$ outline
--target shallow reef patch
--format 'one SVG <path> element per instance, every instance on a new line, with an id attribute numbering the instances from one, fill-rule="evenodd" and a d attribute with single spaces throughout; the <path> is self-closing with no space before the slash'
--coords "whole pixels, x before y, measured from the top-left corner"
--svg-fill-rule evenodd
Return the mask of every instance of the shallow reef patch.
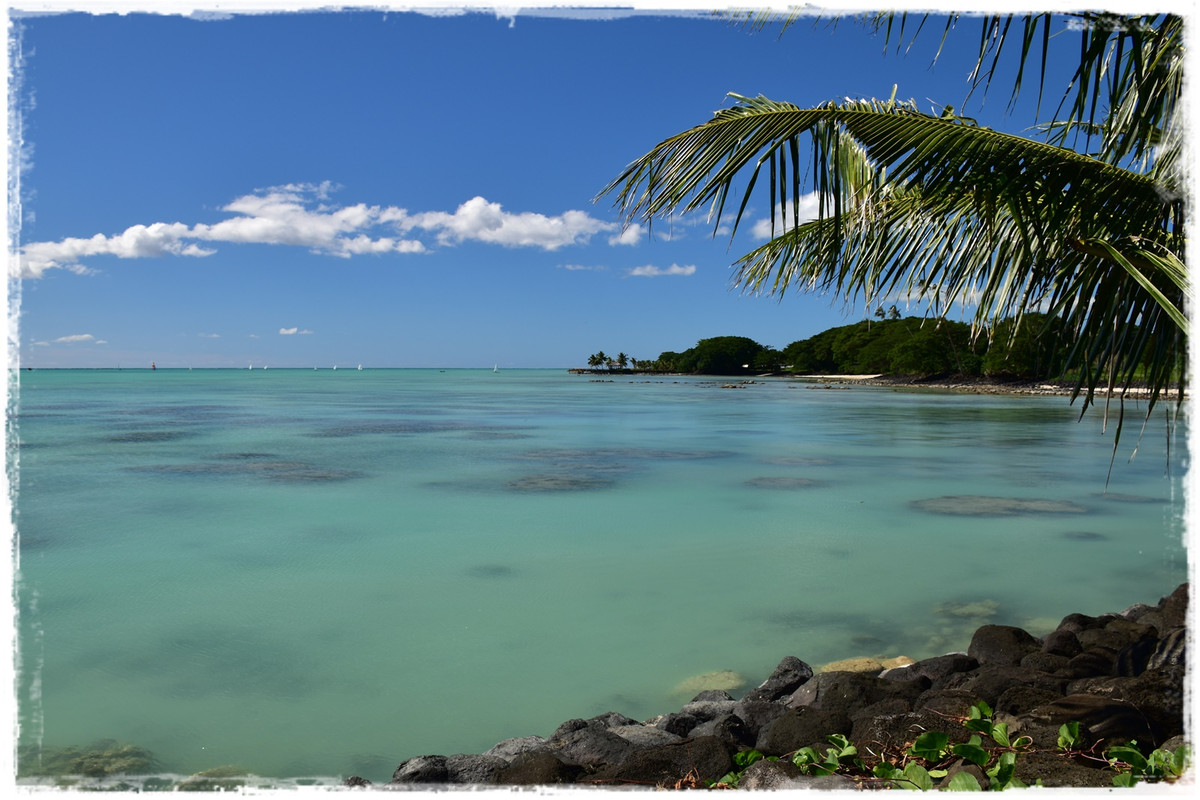
<path id="1" fill-rule="evenodd" d="M 776 476 L 761 476 L 746 480 L 744 484 L 751 487 L 782 490 L 791 490 L 807 488 L 823 485 L 823 481 L 800 477 Z"/>
<path id="2" fill-rule="evenodd" d="M 915 500 L 909 504 L 914 508 L 933 513 L 966 516 L 1010 516 L 1026 514 L 1051 514 L 1086 513 L 1087 509 L 1071 501 L 1033 498 L 1020 498 L 967 495 L 947 495 L 939 497 Z"/>

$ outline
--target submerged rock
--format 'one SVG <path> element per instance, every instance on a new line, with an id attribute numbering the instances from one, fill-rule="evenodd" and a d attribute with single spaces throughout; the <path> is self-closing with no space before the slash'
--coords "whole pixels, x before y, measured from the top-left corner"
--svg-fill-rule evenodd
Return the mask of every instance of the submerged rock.
<path id="1" fill-rule="evenodd" d="M 745 481 L 745 485 L 759 488 L 789 490 L 807 488 L 822 485 L 822 481 L 800 477 L 763 476 L 749 479 Z"/>
<path id="2" fill-rule="evenodd" d="M 529 475 L 507 482 L 506 487 L 511 490 L 522 492 L 549 492 L 582 491 L 608 488 L 613 485 L 613 481 L 601 478 L 581 476 L 557 475 Z"/>
<path id="3" fill-rule="evenodd" d="M 697 675 L 686 679 L 675 686 L 671 691 L 671 695 L 677 697 L 693 697 L 704 690 L 720 690 L 728 692 L 738 691 L 746 686 L 748 682 L 744 676 L 732 670 L 721 670 Z"/>
<path id="4" fill-rule="evenodd" d="M 1072 501 L 1030 498 L 1018 498 L 965 495 L 955 495 L 911 501 L 910 505 L 921 510 L 940 514 L 970 516 L 1007 516 L 1027 514 L 1049 514 L 1084 513 L 1088 510 Z"/>

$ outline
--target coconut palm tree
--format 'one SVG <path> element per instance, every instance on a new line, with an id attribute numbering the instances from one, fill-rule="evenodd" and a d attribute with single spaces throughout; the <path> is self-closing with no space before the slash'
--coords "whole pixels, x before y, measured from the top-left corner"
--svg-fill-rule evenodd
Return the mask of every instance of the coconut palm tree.
<path id="1" fill-rule="evenodd" d="M 1075 344 L 1067 367 L 1078 374 L 1075 393 L 1086 410 L 1099 386 L 1121 395 L 1143 380 L 1150 389 L 1150 407 L 1175 382 L 1182 396 L 1187 328 L 1182 144 L 1183 28 L 1181 18 L 1167 14 L 1131 17 L 1089 13 L 1066 15 L 1068 23 L 1082 27 L 1079 67 L 1043 141 L 993 131 L 949 109 L 925 114 L 911 101 L 849 100 L 808 108 L 764 98 L 732 95 L 734 106 L 717 111 L 709 121 L 667 139 L 630 165 L 604 190 L 631 223 L 707 207 L 716 226 L 731 216 L 735 233 L 756 188 L 766 188 L 774 218 L 771 240 L 737 260 L 734 283 L 745 291 L 783 295 L 789 288 L 825 291 L 872 306 L 902 296 L 928 302 L 932 315 L 944 315 L 956 304 L 974 308 L 977 331 L 997 320 L 1037 309 L 1062 319 Z M 971 88 L 986 91 L 1003 45 L 1016 38 L 1021 46 L 1013 97 L 1020 91 L 1025 66 L 1048 47 L 1059 16 L 982 17 L 983 35 Z M 904 17 L 880 15 L 874 24 L 903 39 Z M 814 192 L 819 210 L 815 219 L 801 219 L 799 200 Z M 726 208 L 731 194 L 740 198 L 735 213 Z"/>

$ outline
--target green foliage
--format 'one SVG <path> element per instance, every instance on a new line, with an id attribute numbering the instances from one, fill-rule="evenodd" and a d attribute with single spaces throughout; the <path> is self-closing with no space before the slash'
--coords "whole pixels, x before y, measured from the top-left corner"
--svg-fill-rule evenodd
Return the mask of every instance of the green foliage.
<path id="1" fill-rule="evenodd" d="M 1190 763 L 1190 749 L 1186 746 L 1182 746 L 1173 751 L 1156 749 L 1146 756 L 1136 747 L 1137 741 L 1132 741 L 1129 746 L 1116 746 L 1106 749 L 1105 755 L 1110 765 L 1120 773 L 1112 779 L 1115 786 L 1133 786 L 1140 781 L 1151 782 L 1173 782 L 1183 775 Z"/>
<path id="2" fill-rule="evenodd" d="M 837 734 L 826 737 L 833 747 L 827 749 L 824 756 L 819 755 L 815 748 L 805 747 L 796 752 L 792 761 L 805 775 L 826 775 L 835 773 L 844 766 L 851 765 L 859 769 L 864 769 L 863 763 L 858 757 L 858 750 L 844 735 Z"/>
<path id="3" fill-rule="evenodd" d="M 1060 375 L 1067 363 L 1070 347 L 1060 319 L 1039 313 L 1028 313 L 1020 318 L 1008 318 L 999 322 L 991 331 L 991 342 L 982 361 L 983 373 L 989 376 L 1019 378 L 1032 378 Z"/>
<path id="4" fill-rule="evenodd" d="M 953 776 L 946 788 L 950 791 L 982 791 L 982 788 L 976 778 L 971 774 L 967 772 L 960 772 Z"/>
<path id="5" fill-rule="evenodd" d="M 715 782 L 709 782 L 710 788 L 717 786 L 723 786 L 731 788 L 737 788 L 746 769 L 753 764 L 760 760 L 777 761 L 778 757 L 772 756 L 768 757 L 756 749 L 752 749 L 739 752 L 734 755 L 733 760 L 737 769 L 728 772 Z"/>
<path id="6" fill-rule="evenodd" d="M 1059 730 L 1057 744 L 1058 749 L 1062 751 L 1072 751 L 1077 749 L 1082 742 L 1079 722 L 1073 721 L 1062 725 Z"/>
<path id="7" fill-rule="evenodd" d="M 930 377 L 951 375 L 973 377 L 981 374 L 982 356 L 987 347 L 986 337 L 974 335 L 970 326 L 959 322 L 911 317 L 901 318 L 897 315 L 833 328 L 809 338 L 791 343 L 783 350 L 784 362 L 792 364 L 792 371 L 799 374 L 822 373 L 855 374 L 881 373 Z"/>
<path id="8" fill-rule="evenodd" d="M 696 346 L 678 354 L 663 353 L 659 360 L 663 360 L 669 355 L 674 355 L 674 372 L 727 375 L 745 374 L 754 366 L 758 357 L 766 348 L 749 338 L 734 336 L 722 336 L 700 340 Z"/>
<path id="9" fill-rule="evenodd" d="M 734 237 L 748 210 L 763 205 L 792 211 L 772 227 L 770 240 L 735 261 L 735 283 L 746 291 L 781 296 L 789 290 L 824 292 L 871 308 L 898 296 L 928 303 L 932 314 L 943 317 L 959 306 L 972 307 L 978 327 L 1044 308 L 1060 319 L 1073 344 L 1065 353 L 1086 409 L 1104 386 L 1128 389 L 1144 381 L 1150 389 L 1147 416 L 1174 382 L 1182 404 L 1188 323 L 1184 310 L 1191 299 L 1186 263 L 1187 181 L 1183 92 L 1184 17 L 1169 14 L 1117 15 L 1105 12 L 979 16 L 979 53 L 966 92 L 987 91 L 1002 47 L 1019 48 L 1012 99 L 1018 96 L 1026 67 L 1041 62 L 1040 100 L 1051 43 L 1069 39 L 1080 60 L 1053 121 L 1041 126 L 1045 142 L 989 129 L 949 108 L 925 114 L 914 100 L 846 100 L 805 108 L 764 97 L 730 96 L 733 101 L 696 126 L 665 139 L 632 163 L 604 189 L 631 223 L 707 209 L 716 231 L 727 225 Z M 905 362 L 927 370 L 925 350 L 912 345 Z M 817 198 L 816 218 L 801 218 L 802 198 Z M 967 17 L 956 14 L 945 18 L 944 37 Z M 1124 406 L 1120 406 L 1114 440 L 1119 442 Z M 880 15 L 885 21 L 890 45 L 893 15 Z M 1042 122 L 1040 101 L 1032 123 Z"/>

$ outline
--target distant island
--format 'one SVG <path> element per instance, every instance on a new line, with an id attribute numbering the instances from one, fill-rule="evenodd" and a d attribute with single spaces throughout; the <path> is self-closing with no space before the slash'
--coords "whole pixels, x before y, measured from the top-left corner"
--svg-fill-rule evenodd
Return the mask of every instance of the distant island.
<path id="1" fill-rule="evenodd" d="M 638 360 L 623 353 L 611 358 L 602 351 L 589 356 L 587 368 L 571 369 L 572 373 L 609 375 L 632 374 L 685 374 L 730 376 L 765 375 L 873 375 L 902 376 L 909 380 L 985 380 L 1003 382 L 1060 379 L 1073 342 L 1057 317 L 1039 313 L 1004 319 L 987 331 L 973 331 L 970 325 L 950 320 L 900 316 L 894 305 L 886 312 L 878 308 L 874 318 L 830 329 L 777 350 L 746 337 L 725 336 L 703 339 L 684 352 L 664 351 L 655 360 Z"/>

